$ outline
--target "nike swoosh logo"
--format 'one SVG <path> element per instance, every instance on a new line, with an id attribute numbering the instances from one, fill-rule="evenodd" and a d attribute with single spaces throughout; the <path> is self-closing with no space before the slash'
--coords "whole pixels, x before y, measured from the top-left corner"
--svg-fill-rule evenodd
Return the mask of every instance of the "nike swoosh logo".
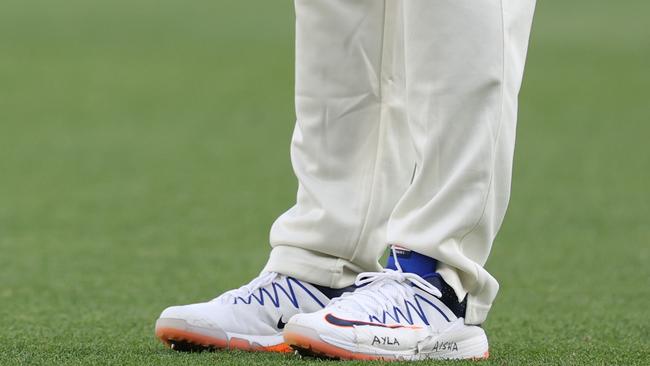
<path id="1" fill-rule="evenodd" d="M 282 321 L 283 316 L 281 316 L 278 321 L 277 326 L 278 329 L 284 329 L 286 324 L 288 323 Z"/>
<path id="2" fill-rule="evenodd" d="M 366 326 L 371 326 L 395 329 L 402 328 L 419 329 L 422 328 L 418 326 L 406 325 L 398 325 L 400 324 L 393 325 L 389 325 L 378 323 L 367 322 L 363 321 L 342 319 L 335 316 L 329 313 L 325 316 L 325 320 L 329 323 L 336 326 L 343 327 Z"/>

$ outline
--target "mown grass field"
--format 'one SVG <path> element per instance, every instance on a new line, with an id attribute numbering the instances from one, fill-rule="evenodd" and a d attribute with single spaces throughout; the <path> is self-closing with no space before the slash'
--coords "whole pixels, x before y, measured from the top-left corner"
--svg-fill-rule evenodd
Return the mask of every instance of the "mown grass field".
<path id="1" fill-rule="evenodd" d="M 191 2 L 142 0 L 81 1 L 1 0 L 0 5 L 0 364 L 144 365 L 330 364 L 288 356 L 233 352 L 178 354 L 166 349 L 152 337 L 154 320 L 165 306 L 208 299 L 255 276 L 267 258 L 268 229 L 274 218 L 292 204 L 296 185 L 288 159 L 288 145 L 293 124 L 293 12 L 289 1 L 196 0 Z M 492 358 L 480 365 L 569 364 L 650 365 L 650 30 L 647 26 L 650 1 L 630 0 L 619 4 L 602 0 L 539 3 L 522 97 L 512 202 L 488 266 L 501 283 L 501 294 L 485 327 L 490 337 Z"/>

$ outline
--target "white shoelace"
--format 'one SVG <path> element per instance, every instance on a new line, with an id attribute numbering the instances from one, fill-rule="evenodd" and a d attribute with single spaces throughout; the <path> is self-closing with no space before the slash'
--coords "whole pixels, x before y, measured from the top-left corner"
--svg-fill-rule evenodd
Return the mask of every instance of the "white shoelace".
<path id="1" fill-rule="evenodd" d="M 412 273 L 403 272 L 396 255 L 395 249 L 392 247 L 393 256 L 397 270 L 383 269 L 382 272 L 364 272 L 359 274 L 355 282 L 355 286 L 365 286 L 350 293 L 345 293 L 340 298 L 336 298 L 331 301 L 330 305 L 339 302 L 352 302 L 367 312 L 371 313 L 376 310 L 378 305 L 388 311 L 388 305 L 395 305 L 400 304 L 400 301 L 413 295 L 414 290 L 409 283 L 430 294 L 438 298 L 442 297 L 440 290 L 416 274 Z M 382 299 L 387 301 L 380 301 L 380 297 Z"/>
<path id="2" fill-rule="evenodd" d="M 228 291 L 224 293 L 212 300 L 213 301 L 228 301 L 238 297 L 244 298 L 245 299 L 259 289 L 272 283 L 277 277 L 279 273 L 273 272 L 262 272 L 258 277 L 254 279 L 249 283 L 239 288 Z"/>

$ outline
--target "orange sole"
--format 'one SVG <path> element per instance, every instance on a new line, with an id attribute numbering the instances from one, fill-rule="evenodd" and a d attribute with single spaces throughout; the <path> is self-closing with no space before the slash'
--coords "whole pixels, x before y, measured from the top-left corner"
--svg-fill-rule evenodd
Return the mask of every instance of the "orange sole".
<path id="1" fill-rule="evenodd" d="M 174 349 L 176 344 L 190 345 L 192 349 L 196 348 L 201 349 L 235 349 L 247 351 L 275 352 L 280 353 L 285 353 L 292 352 L 291 347 L 285 343 L 281 343 L 273 346 L 264 346 L 254 345 L 246 339 L 238 338 L 234 337 L 229 340 L 217 338 L 173 328 L 166 327 L 156 328 L 155 336 L 159 339 L 169 348 Z"/>
<path id="2" fill-rule="evenodd" d="M 300 353 L 304 353 L 318 357 L 348 360 L 365 360 L 370 361 L 374 360 L 389 361 L 397 361 L 394 357 L 375 356 L 352 352 L 306 336 L 297 333 L 284 331 L 284 336 L 285 342 Z"/>
<path id="3" fill-rule="evenodd" d="M 357 353 L 341 348 L 329 344 L 320 340 L 316 340 L 306 336 L 297 333 L 284 331 L 284 336 L 285 342 L 292 348 L 299 352 L 298 353 L 317 357 L 321 357 L 333 359 L 348 360 L 383 361 L 399 361 L 397 358 L 389 356 L 375 356 L 361 353 Z M 486 351 L 482 357 L 475 358 L 472 360 L 485 360 L 489 358 L 489 351 Z"/>

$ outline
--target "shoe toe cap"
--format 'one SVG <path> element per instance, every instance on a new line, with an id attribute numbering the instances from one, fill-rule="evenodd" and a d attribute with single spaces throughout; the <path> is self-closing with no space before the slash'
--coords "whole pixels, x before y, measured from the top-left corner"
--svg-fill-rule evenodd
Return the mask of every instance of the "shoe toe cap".
<path id="1" fill-rule="evenodd" d="M 184 306 L 171 306 L 163 310 L 159 317 L 160 318 L 182 319 L 186 317 L 187 313 L 188 312 L 184 311 Z"/>
<path id="2" fill-rule="evenodd" d="M 217 328 L 218 326 L 216 319 L 210 316 L 211 313 L 208 308 L 208 304 L 204 303 L 196 304 L 177 306 L 172 306 L 167 308 L 160 314 L 159 319 L 171 319 L 184 320 L 188 325 L 204 327 Z"/>
<path id="3" fill-rule="evenodd" d="M 307 332 L 310 335 L 317 335 L 318 338 L 323 339 L 327 339 L 333 337 L 350 342 L 355 340 L 356 336 L 354 328 L 350 327 L 349 328 L 336 326 L 326 321 L 327 312 L 320 311 L 315 313 L 306 313 L 294 315 L 289 321 L 287 325 L 287 329 L 301 333 Z"/>
<path id="4" fill-rule="evenodd" d="M 310 324 L 312 321 L 310 315 L 312 315 L 313 314 L 300 313 L 296 314 L 290 318 L 287 324 L 304 326 Z"/>

